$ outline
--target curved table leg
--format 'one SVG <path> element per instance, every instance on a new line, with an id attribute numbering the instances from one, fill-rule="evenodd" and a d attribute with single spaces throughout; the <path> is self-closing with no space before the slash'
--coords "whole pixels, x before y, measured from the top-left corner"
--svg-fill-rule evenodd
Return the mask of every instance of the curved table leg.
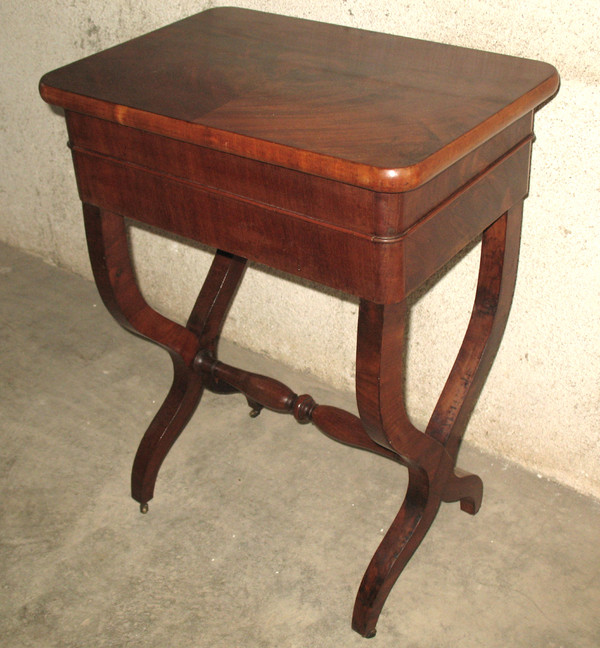
<path id="1" fill-rule="evenodd" d="M 353 630 L 370 639 L 376 635 L 376 625 L 383 606 L 392 588 L 400 574 L 422 541 L 434 520 L 440 505 L 440 498 L 431 492 L 427 473 L 416 468 L 409 467 L 409 482 L 405 500 L 374 555 L 364 575 L 356 597 L 352 623 Z"/>
<path id="2" fill-rule="evenodd" d="M 365 637 L 374 637 L 379 615 L 387 597 L 402 570 L 422 540 L 434 519 L 440 504 L 439 477 L 448 463 L 442 444 L 421 432 L 412 425 L 406 412 L 403 396 L 404 367 L 403 356 L 406 307 L 404 302 L 384 306 L 362 300 L 360 304 L 358 334 L 356 382 L 357 402 L 361 420 L 367 432 L 375 442 L 393 451 L 409 470 L 409 484 L 404 501 L 396 517 L 374 555 L 364 575 L 356 598 L 352 622 L 353 629 Z"/>
<path id="3" fill-rule="evenodd" d="M 155 485 L 159 470 L 169 451 L 191 418 L 199 403 L 204 389 L 202 379 L 174 354 L 172 354 L 174 373 L 172 385 L 168 394 L 141 440 L 133 464 L 131 479 L 131 491 L 133 499 L 139 502 L 141 512 L 145 514 L 148 510 L 148 502 L 153 498 Z"/>
<path id="4" fill-rule="evenodd" d="M 188 320 L 186 327 L 197 335 L 200 349 L 216 361 L 218 344 L 223 325 L 232 302 L 245 272 L 247 259 L 217 250 L 213 261 Z M 238 391 L 215 377 L 205 375 L 204 380 L 207 388 L 218 393 L 232 393 Z"/>
<path id="5" fill-rule="evenodd" d="M 202 377 L 194 369 L 194 360 L 201 348 L 208 348 L 215 354 L 220 332 L 229 306 L 242 277 L 245 260 L 218 252 L 189 319 L 186 328 L 162 316 L 148 305 L 139 290 L 132 267 L 126 230 L 123 217 L 84 203 L 84 218 L 90 258 L 97 286 L 104 303 L 115 319 L 127 329 L 165 348 L 171 356 L 174 369 L 173 383 L 165 400 L 142 438 L 134 462 L 132 473 L 132 495 L 140 504 L 142 512 L 147 512 L 147 503 L 153 496 L 155 483 L 161 464 L 194 412 L 201 398 L 204 385 Z"/>
<path id="6" fill-rule="evenodd" d="M 366 638 L 374 636 L 379 615 L 387 597 L 399 575 L 420 544 L 435 518 L 441 502 L 460 501 L 462 510 L 475 514 L 481 505 L 482 485 L 480 478 L 454 467 L 464 430 L 498 348 L 508 315 L 516 277 L 522 208 L 520 204 L 505 214 L 486 230 L 483 237 L 479 278 L 473 313 L 455 363 L 425 432 L 418 431 L 409 420 L 403 399 L 403 359 L 405 304 L 379 305 L 362 300 L 360 308 L 357 355 L 357 400 L 362 423 L 373 440 L 395 452 L 409 470 L 409 484 L 404 501 L 396 517 L 375 553 L 365 573 L 356 598 L 352 624 L 354 629 Z"/>
<path id="7" fill-rule="evenodd" d="M 467 424 L 498 350 L 508 318 L 515 288 L 519 252 L 523 206 L 520 202 L 490 226 L 483 234 L 481 250 L 481 259 L 475 303 L 465 336 L 455 362 L 437 403 L 427 428 L 426 432 L 444 444 L 450 455 L 455 459 Z"/>

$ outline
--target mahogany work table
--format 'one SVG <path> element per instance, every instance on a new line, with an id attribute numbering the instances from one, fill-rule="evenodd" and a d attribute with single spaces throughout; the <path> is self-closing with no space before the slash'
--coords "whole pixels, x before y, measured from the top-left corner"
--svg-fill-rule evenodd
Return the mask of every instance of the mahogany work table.
<path id="1" fill-rule="evenodd" d="M 523 199 L 527 196 L 534 111 L 557 92 L 558 72 L 546 63 L 234 8 L 218 7 L 44 75 L 39 86 L 44 100 L 65 110 L 94 277 L 104 303 L 120 324 L 167 349 L 174 364 L 172 387 L 141 441 L 132 471 L 132 493 L 145 513 L 163 460 L 194 412 L 204 388 L 220 393 L 243 392 L 256 416 L 263 407 L 292 414 L 300 423 L 310 422 L 333 439 L 389 457 L 408 468 L 409 482 L 405 500 L 366 570 L 355 601 L 353 628 L 366 637 L 374 636 L 378 616 L 395 581 L 429 529 L 442 502 L 460 502 L 461 509 L 475 515 L 483 499 L 481 478 L 455 467 L 461 438 L 501 339 L 511 303 L 517 268 Z M 248 259 L 343 291 L 360 298 L 356 364 L 356 396 L 360 417 L 297 394 L 276 380 L 219 362 L 217 352 L 220 331 Z M 473 310 L 462 346 L 425 431 L 415 428 L 406 414 L 403 393 L 403 353 L 407 296 L 481 234 L 481 267 Z M 185 328 L 149 307 L 137 286 L 129 254 L 125 218 L 214 247 L 215 257 Z"/>

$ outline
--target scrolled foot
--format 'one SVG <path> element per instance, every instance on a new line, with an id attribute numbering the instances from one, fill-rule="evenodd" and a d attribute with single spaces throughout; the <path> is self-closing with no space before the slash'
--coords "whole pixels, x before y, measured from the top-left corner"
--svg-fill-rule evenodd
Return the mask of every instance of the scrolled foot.
<path id="1" fill-rule="evenodd" d="M 398 577 L 426 534 L 436 516 L 441 501 L 431 490 L 428 476 L 424 471 L 409 467 L 409 484 L 405 499 L 396 517 L 374 555 L 366 571 L 357 594 L 352 621 L 352 628 L 366 639 L 375 636 L 378 618 L 387 597 Z"/>
<path id="2" fill-rule="evenodd" d="M 479 476 L 467 472 L 457 467 L 448 481 L 443 492 L 442 499 L 445 502 L 452 502 L 459 501 L 461 510 L 471 515 L 475 515 L 479 510 L 482 502 L 483 494 L 483 483 Z"/>

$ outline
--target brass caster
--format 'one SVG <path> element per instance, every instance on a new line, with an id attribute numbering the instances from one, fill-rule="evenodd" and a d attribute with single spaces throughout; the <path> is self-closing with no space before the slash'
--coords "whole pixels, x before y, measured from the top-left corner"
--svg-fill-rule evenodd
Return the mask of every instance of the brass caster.
<path id="1" fill-rule="evenodd" d="M 254 408 L 250 411 L 249 415 L 251 418 L 255 418 L 258 417 L 262 409 L 262 407 L 256 407 L 258 408 Z"/>
<path id="2" fill-rule="evenodd" d="M 148 508 L 148 503 L 141 503 L 140 506 L 140 511 L 143 515 L 144 514 L 148 513 L 149 507 Z"/>

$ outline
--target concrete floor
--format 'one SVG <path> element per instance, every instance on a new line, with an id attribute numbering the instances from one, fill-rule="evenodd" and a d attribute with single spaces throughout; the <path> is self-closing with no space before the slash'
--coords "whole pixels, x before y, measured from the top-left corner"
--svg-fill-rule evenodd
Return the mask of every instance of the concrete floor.
<path id="1" fill-rule="evenodd" d="M 1 355 L 0 506 L 0 645 L 7 647 L 104 648 L 271 647 L 334 648 L 359 646 L 445 648 L 600 647 L 600 504 L 464 445 L 460 465 L 481 475 L 485 485 L 484 507 L 473 519 L 454 505 L 443 505 L 434 526 L 392 592 L 382 614 L 376 639 L 364 640 L 349 629 L 354 596 L 367 563 L 402 501 L 406 471 L 381 457 L 344 447 L 324 437 L 312 426 L 298 426 L 291 417 L 266 412 L 250 420 L 244 397 L 208 395 L 164 464 L 148 516 L 141 515 L 128 492 L 130 467 L 140 436 L 165 395 L 171 378 L 167 353 L 121 330 L 104 310 L 91 283 L 11 249 L 0 246 Z M 279 378 L 296 390 L 307 390 L 321 401 L 352 408 L 350 399 L 270 361 L 230 346 L 225 348 L 224 358 Z"/>

